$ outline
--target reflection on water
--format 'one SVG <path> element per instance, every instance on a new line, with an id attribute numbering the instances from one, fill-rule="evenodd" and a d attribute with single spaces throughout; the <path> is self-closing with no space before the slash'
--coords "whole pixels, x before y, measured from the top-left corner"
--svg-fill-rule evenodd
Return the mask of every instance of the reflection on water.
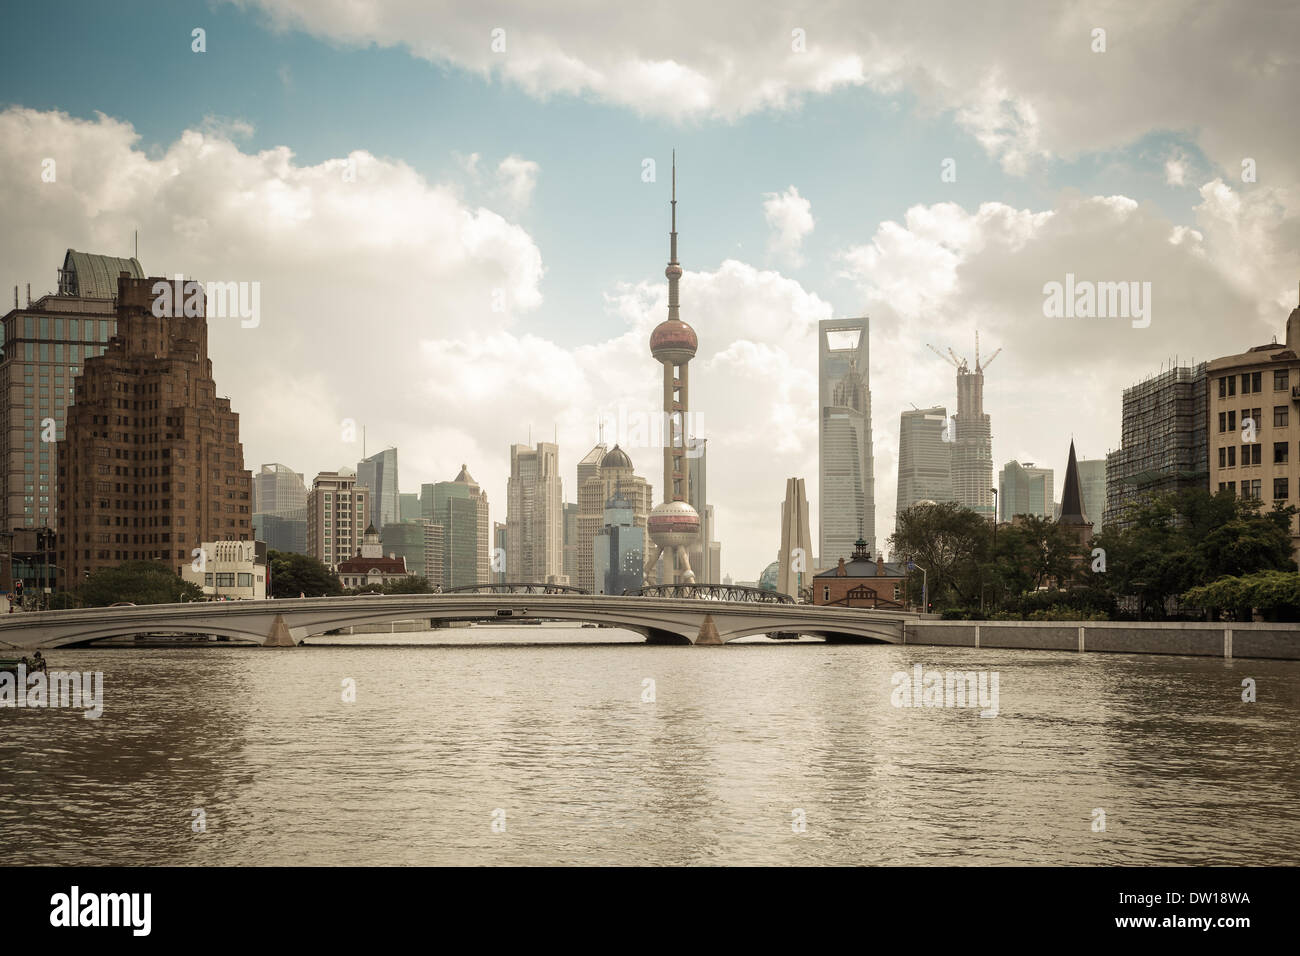
<path id="1" fill-rule="evenodd" d="M 51 668 L 104 671 L 105 716 L 86 721 L 77 710 L 0 710 L 0 850 L 9 864 L 566 864 L 927 864 L 1294 864 L 1300 860 L 1300 768 L 1293 734 L 1300 715 L 1299 664 L 1279 662 L 887 646 L 721 647 L 416 645 L 430 636 L 384 635 L 363 639 L 388 646 L 54 651 Z M 1000 716 L 982 719 L 976 710 L 894 708 L 890 675 L 920 662 L 928 667 L 1000 672 Z M 548 629 L 547 641 L 592 639 L 593 631 Z M 1258 703 L 1240 701 L 1243 677 L 1258 681 Z M 191 832 L 194 808 L 206 811 L 206 833 Z M 356 703 L 342 701 L 344 678 L 356 680 Z M 1105 810 L 1106 832 L 1091 830 L 1095 808 Z M 493 832 L 493 810 L 505 810 L 505 832 Z M 654 679 L 654 702 L 642 702 L 644 678 Z"/>

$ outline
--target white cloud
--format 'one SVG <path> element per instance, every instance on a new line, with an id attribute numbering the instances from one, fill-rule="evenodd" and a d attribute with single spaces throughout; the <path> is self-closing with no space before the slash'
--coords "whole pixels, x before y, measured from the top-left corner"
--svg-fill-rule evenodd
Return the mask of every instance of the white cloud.
<path id="1" fill-rule="evenodd" d="M 605 6 L 596 16 L 588 3 L 560 0 L 544 5 L 495 5 L 469 10 L 448 0 L 390 0 L 362 5 L 346 0 L 243 0 L 263 10 L 272 24 L 347 43 L 402 46 L 417 56 L 512 82 L 533 96 L 589 95 L 646 115 L 680 120 L 732 119 L 761 110 L 794 108 L 808 95 L 861 86 L 891 96 L 907 90 L 923 112 L 950 112 L 1010 173 L 1024 173 L 1044 155 L 1068 156 L 1123 146 L 1154 130 L 1185 130 L 1222 169 L 1236 168 L 1243 156 L 1254 157 L 1276 177 L 1295 178 L 1293 158 L 1300 143 L 1293 117 L 1293 92 L 1300 84 L 1293 14 L 1284 4 L 1220 4 L 1203 6 L 1193 18 L 1179 2 L 1151 3 L 1135 9 L 1103 2 L 1062 5 L 1023 0 L 956 6 L 943 0 L 819 6 L 794 12 L 784 3 L 729 0 L 711 4 L 665 0 L 650 15 L 640 6 Z M 1100 24 L 1107 29 L 1107 50 L 1092 52 L 1092 30 Z M 506 52 L 492 52 L 491 30 L 506 30 Z M 806 52 L 793 51 L 791 32 L 805 30 Z"/>
<path id="2" fill-rule="evenodd" d="M 362 446 L 341 441 L 342 419 L 367 427 L 367 448 L 398 446 L 403 490 L 454 476 L 463 461 L 488 491 L 494 520 L 504 520 L 509 443 L 548 439 L 558 429 L 567 498 L 574 499 L 574 465 L 596 440 L 596 414 L 659 412 L 662 372 L 648 354 L 649 331 L 666 315 L 666 285 L 661 277 L 608 288 L 605 307 L 616 330 L 606 339 L 570 349 L 525 324 L 541 301 L 542 255 L 529 235 L 491 210 L 465 205 L 451 187 L 427 182 L 403 163 L 377 159 L 364 151 L 305 167 L 285 147 L 247 154 L 221 135 L 188 131 L 152 158 L 139 149 L 131 126 L 106 117 L 87 122 L 56 113 L 11 109 L 0 113 L 0 201 L 14 226 L 0 237 L 0 257 L 17 283 L 36 277 L 34 293 L 50 290 L 65 247 L 129 255 L 131 229 L 140 226 L 142 262 L 149 273 L 261 282 L 261 326 L 255 329 L 213 319 L 208 341 L 218 388 L 239 414 L 246 466 L 279 460 L 308 475 L 358 461 Z M 712 271 L 687 272 L 682 281 L 682 314 L 699 331 L 700 351 L 692 367 L 692 403 L 710 445 L 709 482 L 724 547 L 724 567 L 740 579 L 755 577 L 779 546 L 777 510 L 787 476 L 815 478 L 816 400 L 815 321 L 832 315 L 829 304 L 782 275 L 729 259 Z M 636 467 L 662 494 L 661 449 L 630 448 Z M 41 183 L 41 157 L 59 157 L 57 184 Z M 508 311 L 492 312 L 491 297 L 503 291 Z M 355 161 L 356 182 L 345 182 L 348 159 Z"/>
<path id="3" fill-rule="evenodd" d="M 769 253 L 796 266 L 802 265 L 801 245 L 805 237 L 813 231 L 815 224 L 809 200 L 800 196 L 796 187 L 792 185 L 783 193 L 765 193 L 763 205 L 765 219 L 772 233 L 769 243 Z"/>
<path id="4" fill-rule="evenodd" d="M 502 160 L 498 166 L 497 175 L 500 190 L 507 200 L 515 207 L 524 207 L 529 204 L 540 169 L 539 164 L 516 155 L 511 155 Z"/>

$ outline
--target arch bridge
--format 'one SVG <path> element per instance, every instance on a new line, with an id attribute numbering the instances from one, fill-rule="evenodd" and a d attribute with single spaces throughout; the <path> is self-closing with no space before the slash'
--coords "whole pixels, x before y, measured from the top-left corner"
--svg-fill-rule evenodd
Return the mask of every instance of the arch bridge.
<path id="1" fill-rule="evenodd" d="M 746 636 L 776 632 L 821 636 L 831 641 L 902 643 L 904 622 L 918 620 L 916 613 L 745 600 L 709 599 L 640 595 L 616 596 L 573 593 L 481 593 L 477 590 L 427 594 L 366 595 L 251 601 L 205 602 L 32 612 L 0 616 L 0 648 L 21 649 L 52 648 L 89 644 L 106 638 L 153 633 L 214 634 L 271 646 L 291 646 L 313 636 L 344 627 L 426 618 L 432 621 L 475 620 L 550 620 L 603 624 L 642 633 L 650 643 L 719 644 Z"/>

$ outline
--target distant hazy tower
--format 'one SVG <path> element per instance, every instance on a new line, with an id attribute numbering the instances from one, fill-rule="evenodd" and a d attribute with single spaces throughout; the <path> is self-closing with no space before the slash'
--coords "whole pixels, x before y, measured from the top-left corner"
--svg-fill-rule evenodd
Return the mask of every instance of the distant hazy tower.
<path id="1" fill-rule="evenodd" d="M 563 576 L 563 503 L 557 444 L 540 442 L 535 450 L 520 444 L 511 445 L 511 473 L 507 483 L 507 530 L 506 571 L 511 582 L 549 583 Z"/>
<path id="2" fill-rule="evenodd" d="M 950 347 L 946 356 L 932 346 L 927 346 L 957 369 L 957 412 L 955 418 L 955 439 L 951 451 L 951 469 L 953 497 L 958 504 L 992 520 L 995 516 L 993 504 L 993 468 L 990 417 L 983 410 L 984 370 L 1000 352 L 1000 347 L 981 365 L 978 331 L 977 333 L 974 371 L 970 369 L 966 358 L 958 358 Z"/>
<path id="3" fill-rule="evenodd" d="M 781 513 L 781 549 L 778 557 L 779 565 L 777 591 L 797 597 L 803 588 L 810 585 L 812 573 L 811 535 L 809 524 L 809 510 L 803 478 L 788 478 Z"/>
<path id="4" fill-rule="evenodd" d="M 920 501 L 947 502 L 953 500 L 951 469 L 951 445 L 947 431 L 947 410 L 942 405 L 926 409 L 903 411 L 900 420 L 896 512 L 900 513 Z"/>
<path id="5" fill-rule="evenodd" d="M 869 376 L 869 319 L 863 318 L 823 320 L 819 322 L 819 562 L 832 567 L 840 557 L 851 558 L 856 538 L 866 537 L 868 551 L 875 547 L 874 469 Z"/>
<path id="6" fill-rule="evenodd" d="M 683 271 L 677 259 L 677 245 L 674 153 L 672 177 L 670 260 L 665 272 L 668 282 L 668 318 L 654 329 L 650 338 L 651 354 L 663 365 L 664 453 L 664 502 L 653 510 L 648 519 L 648 528 L 655 550 L 646 567 L 646 580 L 649 584 L 655 567 L 667 551 L 664 576 L 666 583 L 691 583 L 696 579 L 690 565 L 688 549 L 697 544 L 701 525 L 700 516 L 688 501 L 689 460 L 687 456 L 686 421 L 689 410 L 689 363 L 696 353 L 698 341 L 695 331 L 679 318 L 678 283 Z"/>

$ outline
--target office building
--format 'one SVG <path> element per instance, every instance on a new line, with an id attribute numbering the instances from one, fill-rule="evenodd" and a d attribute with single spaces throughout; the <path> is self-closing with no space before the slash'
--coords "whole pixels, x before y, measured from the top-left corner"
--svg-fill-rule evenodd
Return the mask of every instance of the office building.
<path id="1" fill-rule="evenodd" d="M 1106 497 L 1107 476 L 1105 459 L 1082 459 L 1077 461 L 1077 467 L 1084 513 L 1093 524 L 1094 533 L 1098 533 L 1103 529 Z"/>
<path id="2" fill-rule="evenodd" d="M 588 476 L 579 488 L 576 521 L 576 555 L 577 577 L 569 580 L 578 587 L 594 592 L 600 586 L 601 578 L 595 569 L 593 542 L 607 523 L 608 502 L 618 496 L 632 509 L 632 522 L 635 527 L 646 529 L 652 505 L 652 489 L 645 479 L 635 475 L 631 458 L 616 444 L 603 455 L 597 468 L 584 471 Z"/>
<path id="3" fill-rule="evenodd" d="M 947 440 L 948 424 L 947 409 L 941 405 L 929 408 L 902 412 L 900 419 L 896 513 L 900 513 L 920 502 L 946 503 L 954 500 L 951 470 L 951 457 L 952 443 Z"/>
<path id="4" fill-rule="evenodd" d="M 307 509 L 307 553 L 333 568 L 346 559 L 359 553 L 364 537 L 364 530 L 370 525 L 369 489 L 357 483 L 357 476 L 350 469 L 342 468 L 335 472 L 323 472 L 317 475 L 308 494 Z"/>
<path id="5" fill-rule="evenodd" d="M 252 526 L 255 538 L 266 543 L 268 550 L 306 554 L 307 492 L 303 475 L 280 463 L 262 464 L 252 478 L 252 495 L 253 505 Z"/>
<path id="6" fill-rule="evenodd" d="M 400 508 L 398 488 L 398 462 L 397 449 L 390 447 L 357 463 L 357 483 L 368 489 L 373 524 L 380 530 L 386 524 L 400 520 Z"/>
<path id="7" fill-rule="evenodd" d="M 59 562 L 70 580 L 80 581 L 85 573 L 131 560 L 157 560 L 179 570 L 203 542 L 251 540 L 251 475 L 244 465 L 238 418 L 227 398 L 219 398 L 209 355 L 205 301 L 196 315 L 186 315 L 179 300 L 168 310 L 152 289 L 168 280 L 120 276 L 117 301 L 117 329 L 103 354 L 85 360 L 83 372 L 75 381 L 74 403 L 68 407 L 66 433 L 58 448 Z"/>
<path id="8" fill-rule="evenodd" d="M 1257 346 L 1239 354 L 1217 358 L 1207 364 L 1205 373 L 1208 397 L 1208 488 L 1213 492 L 1230 491 L 1242 497 L 1261 500 L 1263 510 L 1300 504 L 1300 304 L 1286 319 L 1284 342 Z M 1300 555 L 1300 518 L 1291 517 L 1293 548 Z"/>
<path id="9" fill-rule="evenodd" d="M 1123 391 L 1121 447 L 1106 456 L 1106 504 L 1103 522 L 1107 528 L 1127 528 L 1131 523 L 1125 514 L 1131 505 L 1185 489 L 1211 487 L 1207 438 L 1207 367 L 1204 362 L 1194 367 L 1176 367 L 1149 378 Z M 1235 387 L 1225 398 L 1236 398 Z"/>
<path id="10" fill-rule="evenodd" d="M 593 538 L 593 558 L 595 589 L 593 593 L 619 595 L 641 588 L 644 580 L 645 552 L 645 528 L 636 524 L 636 507 L 630 499 L 617 494 L 605 504 L 602 531 Z"/>
<path id="11" fill-rule="evenodd" d="M 999 486 L 998 503 L 1001 521 L 1008 522 L 1018 515 L 1034 516 L 1054 518 L 1055 506 L 1053 482 L 1054 476 L 1052 469 L 1038 467 L 1032 462 L 1023 463 L 1012 461 L 1006 464 L 999 475 Z"/>
<path id="12" fill-rule="evenodd" d="M 541 442 L 534 448 L 519 444 L 511 445 L 511 469 L 507 484 L 507 535 L 506 564 L 508 581 L 522 583 L 559 583 L 563 577 L 563 503 L 557 444 Z"/>
<path id="13" fill-rule="evenodd" d="M 875 543 L 874 465 L 869 377 L 869 319 L 863 318 L 823 320 L 819 322 L 819 556 L 823 562 L 851 554 L 856 539 L 864 536 L 870 549 Z"/>
<path id="14" fill-rule="evenodd" d="M 0 527 L 8 531 L 21 527 L 55 527 L 58 501 L 55 444 L 65 436 L 66 409 L 73 399 L 74 382 L 88 358 L 101 355 L 116 332 L 118 279 L 122 271 L 132 278 L 145 278 L 138 260 L 84 253 L 68 249 L 58 274 L 57 291 L 32 302 L 29 283 L 25 308 L 20 308 L 17 287 L 14 294 L 14 309 L 3 316 L 3 353 L 0 357 L 0 476 Z"/>

